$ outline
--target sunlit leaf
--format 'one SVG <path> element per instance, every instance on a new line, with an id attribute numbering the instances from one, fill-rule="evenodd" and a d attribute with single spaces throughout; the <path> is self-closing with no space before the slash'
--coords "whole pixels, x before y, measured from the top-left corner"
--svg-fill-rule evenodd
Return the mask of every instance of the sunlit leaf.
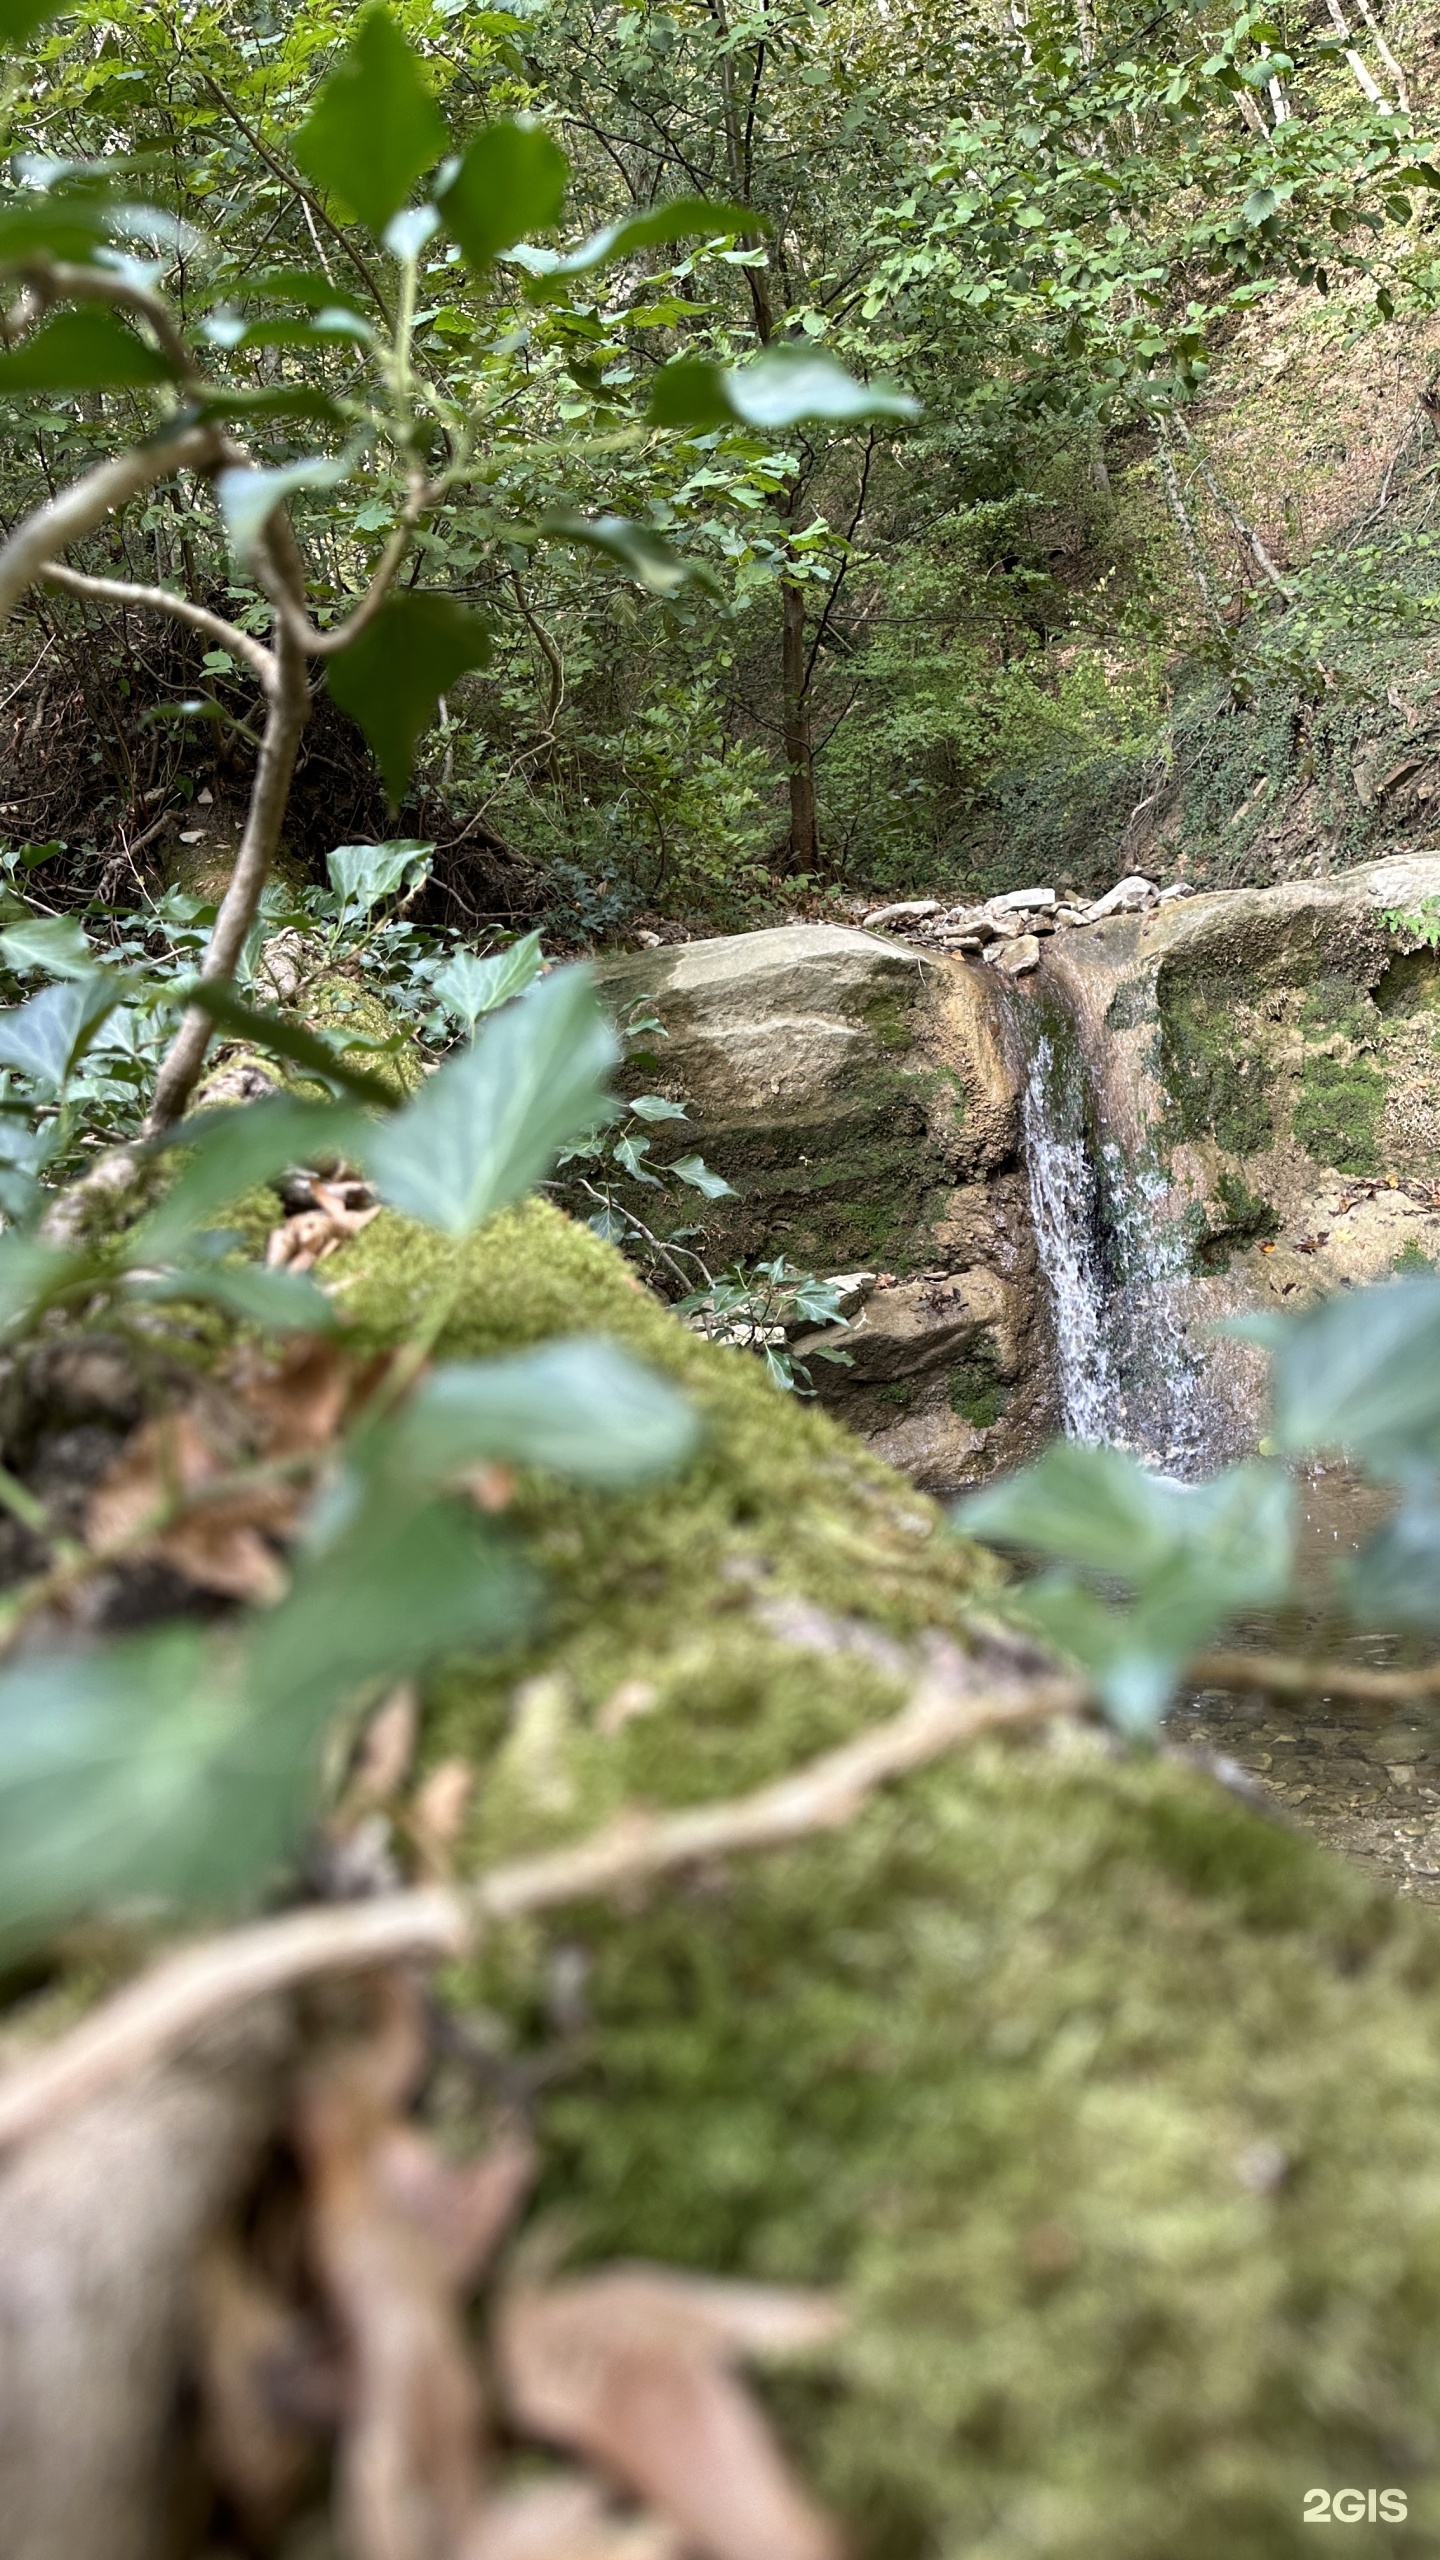
<path id="1" fill-rule="evenodd" d="M 687 1403 L 669 1383 L 609 1343 L 574 1339 L 508 1358 L 445 1365 L 428 1378 L 392 1431 L 385 1463 L 413 1475 L 443 1479 L 484 1459 L 539 1466 L 580 1481 L 609 1486 L 632 1485 L 669 1472 L 687 1458 L 697 1441 L 697 1423 Z"/>
<path id="2" fill-rule="evenodd" d="M 78 978 L 90 976 L 95 968 L 94 955 L 81 927 L 70 917 L 29 918 L 0 932 L 0 953 L 9 969 L 21 975 L 43 970 L 55 977 Z"/>
<path id="3" fill-rule="evenodd" d="M 527 300 L 542 301 L 568 280 L 651 246 L 668 244 L 692 237 L 714 238 L 770 228 L 765 218 L 744 205 L 692 196 L 674 199 L 604 227 L 569 255 L 558 258 L 525 287 Z"/>
<path id="4" fill-rule="evenodd" d="M 380 4 L 363 12 L 348 50 L 321 87 L 309 116 L 294 137 L 293 150 L 301 168 L 379 236 L 421 175 L 435 165 L 447 145 L 446 127 L 428 87 L 421 61 L 386 7 Z"/>
<path id="5" fill-rule="evenodd" d="M 433 722 L 439 699 L 461 675 L 488 664 L 491 652 L 487 627 L 478 615 L 447 596 L 409 590 L 391 597 L 358 637 L 328 662 L 328 678 L 331 697 L 355 719 L 376 755 L 392 806 L 399 804 L 409 781 L 419 740 Z"/>
<path id="6" fill-rule="evenodd" d="M 682 357 L 667 365 L 656 378 L 648 414 L 654 424 L 700 431 L 738 423 L 770 430 L 809 420 L 854 423 L 877 418 L 911 419 L 919 414 L 919 403 L 895 384 L 858 382 L 835 359 L 806 347 L 771 347 L 742 367 L 728 369 L 706 359 Z"/>
<path id="7" fill-rule="evenodd" d="M 629 1113 L 648 1122 L 684 1120 L 688 1117 L 685 1106 L 656 1094 L 645 1094 L 628 1099 L 625 1106 Z"/>
<path id="8" fill-rule="evenodd" d="M 544 1176 L 560 1146 L 594 1126 L 605 1110 L 604 1080 L 620 1055 L 615 1035 L 596 1005 L 588 971 L 576 966 L 543 979 L 518 1003 L 495 1015 L 466 1050 L 446 1061 L 401 1113 L 369 1139 L 365 1160 L 381 1196 L 394 1207 L 454 1235 L 466 1233 Z"/>
<path id="9" fill-rule="evenodd" d="M 541 934 L 537 931 L 523 937 L 505 951 L 483 957 L 467 951 L 457 951 L 434 980 L 434 993 L 447 1009 L 472 1029 L 477 1019 L 497 1009 L 531 984 L 541 967 Z"/>
<path id="10" fill-rule="evenodd" d="M 565 153 L 544 128 L 526 118 L 505 117 L 485 126 L 469 145 L 452 179 L 436 195 L 444 221 L 472 269 L 482 270 L 500 252 L 534 231 L 551 227 L 560 218 L 568 169 Z"/>
<path id="11" fill-rule="evenodd" d="M 541 518 L 539 529 L 545 536 L 593 550 L 615 560 L 632 578 L 652 592 L 664 597 L 690 582 L 717 596 L 722 592 L 718 581 L 704 563 L 684 556 L 650 530 L 613 514 L 593 520 L 556 510 Z"/>
<path id="12" fill-rule="evenodd" d="M 382 845 L 363 844 L 335 847 L 326 858 L 331 884 L 349 909 L 364 915 L 403 885 L 412 885 L 428 866 L 428 858 L 435 850 L 433 842 L 404 840 Z"/>
<path id="13" fill-rule="evenodd" d="M 739 1196 L 734 1187 L 708 1167 L 701 1155 L 693 1154 L 663 1167 L 664 1174 L 673 1177 L 711 1199 Z"/>
<path id="14" fill-rule="evenodd" d="M 242 562 L 247 559 L 275 509 L 293 493 L 305 489 L 328 489 L 340 485 L 354 469 L 353 457 L 314 457 L 286 466 L 263 470 L 242 466 L 229 467 L 216 475 L 215 488 L 231 547 Z"/>
<path id="15" fill-rule="evenodd" d="M 173 365 L 115 315 L 99 308 L 59 311 L 17 347 L 0 354 L 0 394 L 37 391 L 59 393 L 160 384 L 174 379 Z"/>

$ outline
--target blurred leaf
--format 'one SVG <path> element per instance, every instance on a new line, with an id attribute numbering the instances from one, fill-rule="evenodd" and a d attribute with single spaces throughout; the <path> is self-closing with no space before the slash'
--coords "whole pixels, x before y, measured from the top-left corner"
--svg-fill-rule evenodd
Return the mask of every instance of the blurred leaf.
<path id="1" fill-rule="evenodd" d="M 317 1166 L 342 1160 L 360 1144 L 370 1125 L 351 1106 L 314 1102 L 278 1095 L 239 1107 L 201 1114 L 175 1127 L 158 1143 L 163 1149 L 188 1151 L 175 1182 L 163 1202 L 126 1238 L 126 1258 L 132 1265 L 167 1261 L 184 1248 L 189 1238 L 254 1187 L 295 1166 Z"/>
<path id="2" fill-rule="evenodd" d="M 0 954 L 9 968 L 22 976 L 33 970 L 42 970 L 60 978 L 87 978 L 95 969 L 94 955 L 83 931 L 71 916 L 27 919 L 0 933 Z"/>
<path id="3" fill-rule="evenodd" d="M 737 423 L 772 430 L 810 419 L 852 423 L 878 418 L 909 419 L 919 415 L 919 403 L 897 386 L 887 383 L 861 384 L 832 358 L 807 347 L 771 347 L 739 369 L 728 369 L 704 359 L 687 357 L 674 360 L 656 377 L 649 409 L 650 420 L 660 426 L 706 430 Z"/>
<path id="4" fill-rule="evenodd" d="M 972 1535 L 1045 1555 L 1132 1592 L 1130 1607 L 1112 1607 L 1067 1574 L 1026 1585 L 1017 1596 L 1023 1617 L 1089 1671 L 1109 1712 L 1126 1731 L 1139 1732 L 1156 1721 L 1187 1658 L 1239 1611 L 1279 1601 L 1287 1587 L 1293 1544 L 1294 1494 L 1285 1471 L 1254 1462 L 1232 1468 L 1207 1483 L 1188 1484 L 1150 1474 L 1122 1451 L 1066 1442 L 1054 1445 L 1036 1465 L 960 1505 L 958 1523 Z"/>
<path id="5" fill-rule="evenodd" d="M 97 971 L 86 977 L 47 987 L 18 1008 L 0 1010 L 0 1063 L 17 1069 L 48 1090 L 58 1092 L 102 1022 L 125 995 L 125 982 L 117 976 Z"/>
<path id="6" fill-rule="evenodd" d="M 697 236 L 708 238 L 770 229 L 766 217 L 743 205 L 693 196 L 674 199 L 605 227 L 569 255 L 560 257 L 525 286 L 526 300 L 543 301 L 562 288 L 565 281 L 647 247 L 667 244 Z"/>
<path id="7" fill-rule="evenodd" d="M 399 803 L 408 784 L 419 739 L 433 722 L 438 700 L 463 673 L 488 665 L 491 652 L 488 631 L 479 616 L 446 596 L 410 590 L 391 597 L 356 639 L 327 662 L 330 695 L 360 726 L 377 757 L 392 806 Z"/>
<path id="8" fill-rule="evenodd" d="M 596 1004 L 588 971 L 574 966 L 540 981 L 520 1002 L 493 1017 L 468 1048 L 445 1062 L 403 1111 L 369 1138 L 364 1157 L 380 1195 L 400 1210 L 452 1234 L 466 1234 L 544 1175 L 561 1145 L 592 1127 L 605 1111 L 604 1079 L 618 1059 L 618 1042 Z"/>
<path id="9" fill-rule="evenodd" d="M 428 867 L 428 858 L 435 850 L 433 842 L 406 840 L 381 845 L 364 844 L 335 847 L 326 858 L 331 884 L 347 905 L 365 915 L 403 884 L 408 885 Z"/>
<path id="10" fill-rule="evenodd" d="M 215 1304 L 241 1320 L 268 1331 L 322 1331 L 334 1329 L 338 1319 L 334 1305 L 323 1289 L 302 1273 L 267 1269 L 253 1263 L 217 1262 L 186 1265 L 157 1277 L 139 1274 L 126 1294 L 155 1304 L 196 1300 Z"/>
<path id="11" fill-rule="evenodd" d="M 1397 1513 L 1357 1557 L 1341 1566 L 1340 1583 L 1345 1605 L 1358 1623 L 1388 1632 L 1398 1627 L 1440 1631 L 1440 1488 L 1433 1479 L 1410 1495 Z"/>
<path id="12" fill-rule="evenodd" d="M 247 560 L 275 508 L 300 488 L 327 489 L 340 485 L 354 469 L 354 456 L 314 457 L 293 464 L 264 470 L 239 465 L 218 472 L 214 486 L 231 547 L 240 561 Z"/>
<path id="13" fill-rule="evenodd" d="M 722 1177 L 711 1170 L 700 1155 L 693 1154 L 662 1167 L 663 1172 L 678 1179 L 708 1198 L 739 1197 L 738 1192 Z"/>
<path id="14" fill-rule="evenodd" d="M 612 514 L 593 520 L 556 510 L 540 518 L 539 530 L 546 536 L 592 549 L 618 562 L 634 580 L 659 596 L 671 595 L 688 582 L 716 596 L 722 592 L 719 581 L 704 563 L 684 557 L 650 530 Z"/>
<path id="15" fill-rule="evenodd" d="M 154 385 L 174 380 L 174 367 L 111 312 L 89 307 L 57 313 L 15 349 L 0 353 L 0 393 L 39 391 L 65 392 Z"/>
<path id="16" fill-rule="evenodd" d="M 388 1436 L 386 1462 L 411 1475 L 442 1479 L 485 1458 L 541 1467 L 586 1483 L 625 1487 L 671 1471 L 689 1456 L 698 1436 L 691 1408 L 669 1383 L 609 1343 L 572 1339 L 513 1357 L 441 1366 L 427 1379 Z"/>
<path id="17" fill-rule="evenodd" d="M 0 1234 L 0 1327 L 9 1327 L 41 1305 L 87 1267 L 85 1259 L 35 1237 L 12 1229 Z"/>
<path id="18" fill-rule="evenodd" d="M 1413 1461 L 1440 1460 L 1440 1277 L 1421 1276 L 1332 1297 L 1299 1318 L 1245 1318 L 1226 1329 L 1265 1344 L 1274 1352 L 1274 1440 L 1292 1455 L 1341 1450 L 1384 1473 L 1403 1473 Z"/>
<path id="19" fill-rule="evenodd" d="M 0 0 L 0 51 L 13 51 L 19 49 L 37 29 L 51 18 L 63 12 L 68 0 Z"/>
<path id="20" fill-rule="evenodd" d="M 422 65 L 386 6 L 378 5 L 361 14 L 350 47 L 320 89 L 309 115 L 293 139 L 294 156 L 309 176 L 334 195 L 378 237 L 409 194 L 416 180 L 436 163 L 447 146 L 447 129 L 426 80 Z"/>
<path id="21" fill-rule="evenodd" d="M 469 145 L 452 179 L 437 191 L 437 202 L 445 223 L 472 269 L 482 270 L 501 252 L 533 231 L 549 228 L 560 219 L 568 170 L 565 153 L 544 128 L 526 118 L 503 117 L 484 127 Z"/>
<path id="22" fill-rule="evenodd" d="M 390 1109 L 398 1100 L 396 1089 L 370 1072 L 354 1067 L 326 1041 L 283 1016 L 247 1006 L 227 981 L 195 980 L 181 990 L 184 1001 L 207 1013 L 219 1027 L 246 1039 L 263 1051 L 302 1067 L 307 1072 L 339 1086 L 354 1097 Z"/>
<path id="23" fill-rule="evenodd" d="M 541 935 L 538 930 L 522 938 L 505 951 L 484 958 L 467 951 L 456 951 L 434 981 L 434 992 L 447 1009 L 472 1029 L 477 1020 L 505 1003 L 532 983 L 541 968 Z"/>

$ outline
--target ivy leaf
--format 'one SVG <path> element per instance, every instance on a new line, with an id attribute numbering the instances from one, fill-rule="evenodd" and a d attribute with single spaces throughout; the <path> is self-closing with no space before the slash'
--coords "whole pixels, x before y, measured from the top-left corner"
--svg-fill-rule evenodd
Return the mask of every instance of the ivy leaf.
<path id="1" fill-rule="evenodd" d="M 217 1305 L 227 1312 L 266 1331 L 332 1331 L 338 1322 L 335 1306 L 324 1290 L 305 1274 L 264 1268 L 247 1262 L 217 1262 L 186 1266 L 158 1276 L 140 1275 L 131 1283 L 128 1295 L 156 1304 L 196 1300 Z"/>
<path id="2" fill-rule="evenodd" d="M 521 1002 L 494 1016 L 468 1049 L 443 1064 L 405 1108 L 367 1141 L 365 1160 L 379 1193 L 394 1207 L 450 1234 L 465 1235 L 543 1176 L 560 1147 L 592 1128 L 606 1110 L 604 1080 L 620 1054 L 615 1036 L 596 1003 L 588 971 L 574 966 L 539 982 Z"/>
<path id="3" fill-rule="evenodd" d="M 46 987 L 20 1007 L 0 1010 L 0 1064 L 16 1069 L 48 1091 L 58 1092 L 104 1020 L 125 995 L 125 981 L 108 973 L 94 972 L 90 976 Z"/>
<path id="4" fill-rule="evenodd" d="M 428 858 L 435 850 L 433 842 L 403 840 L 383 845 L 365 844 L 335 847 L 326 858 L 331 884 L 348 908 L 365 914 L 428 865 Z"/>
<path id="5" fill-rule="evenodd" d="M 376 754 L 392 807 L 398 805 L 410 780 L 417 743 L 433 721 L 438 700 L 461 675 L 490 663 L 489 631 L 480 617 L 446 596 L 409 590 L 389 599 L 358 637 L 329 661 L 328 681 L 332 698 L 355 719 Z"/>
<path id="6" fill-rule="evenodd" d="M 479 1018 L 499 1008 L 532 983 L 541 966 L 541 934 L 537 931 L 522 938 L 505 951 L 484 958 L 465 950 L 455 953 L 434 981 L 434 993 L 446 1008 L 472 1029 Z"/>
<path id="7" fill-rule="evenodd" d="M 387 8 L 381 4 L 363 12 L 350 47 L 320 89 L 309 116 L 294 137 L 293 150 L 301 168 L 379 236 L 406 199 L 415 181 L 439 159 L 448 142 L 445 124 L 428 87 L 420 61 Z"/>
<path id="8" fill-rule="evenodd" d="M 653 532 L 622 517 L 610 515 L 592 519 L 556 511 L 543 516 L 538 527 L 542 535 L 596 551 L 618 562 L 635 581 L 661 597 L 672 594 L 689 582 L 717 596 L 722 592 L 719 582 L 705 564 L 685 558 Z"/>
<path id="9" fill-rule="evenodd" d="M 628 1112 L 641 1119 L 650 1122 L 685 1120 L 688 1116 L 686 1107 L 657 1094 L 644 1094 L 628 1100 L 625 1106 Z"/>
<path id="10" fill-rule="evenodd" d="M 728 369 L 701 358 L 680 358 L 665 366 L 656 379 L 648 412 L 656 425 L 704 431 L 737 423 L 769 430 L 787 427 L 809 419 L 851 424 L 877 418 L 909 419 L 919 415 L 919 404 L 907 392 L 890 383 L 861 384 L 832 358 L 806 347 L 771 347 L 741 368 Z"/>
<path id="11" fill-rule="evenodd" d="M 697 235 L 709 238 L 770 229 L 767 219 L 745 205 L 690 195 L 672 200 L 602 228 L 568 256 L 559 257 L 525 285 L 526 300 L 541 302 L 563 288 L 564 280 L 587 273 L 644 248 L 672 243 Z"/>
<path id="12" fill-rule="evenodd" d="M 115 315 L 102 309 L 85 308 L 57 313 L 21 345 L 0 355 L 0 393 L 42 391 L 57 393 L 110 388 L 147 386 L 174 380 L 174 366 Z"/>
<path id="13" fill-rule="evenodd" d="M 235 466 L 219 472 L 214 485 L 230 543 L 238 559 L 245 562 L 275 509 L 294 491 L 308 488 L 327 489 L 340 485 L 354 469 L 354 456 L 312 457 L 296 463 L 269 469 Z"/>
<path id="14" fill-rule="evenodd" d="M 37 1309 L 84 1268 L 84 1259 L 31 1235 L 12 1229 L 0 1234 L 0 1327 L 8 1328 Z"/>
<path id="15" fill-rule="evenodd" d="M 94 973 L 94 957 L 83 931 L 71 917 L 44 917 L 24 920 L 0 933 L 0 953 L 9 969 L 21 975 L 40 969 L 58 978 L 84 978 Z"/>
<path id="16" fill-rule="evenodd" d="M 413 1475 L 442 1479 L 485 1459 L 543 1467 L 580 1482 L 613 1487 L 634 1485 L 669 1472 L 686 1459 L 697 1441 L 696 1417 L 671 1384 L 608 1343 L 577 1339 L 555 1342 L 515 1357 L 442 1366 L 426 1381 L 387 1436 L 386 1464 Z"/>
<path id="17" fill-rule="evenodd" d="M 741 1196 L 725 1179 L 711 1170 L 699 1154 L 693 1154 L 663 1167 L 664 1174 L 675 1177 L 707 1198 L 716 1199 L 727 1197 L 736 1198 Z"/>
<path id="18" fill-rule="evenodd" d="M 549 228 L 559 221 L 569 169 L 564 152 L 543 127 L 527 118 L 506 117 L 485 126 L 469 146 L 450 180 L 437 191 L 437 202 L 444 221 L 472 269 L 484 270 L 498 254 L 533 231 Z"/>

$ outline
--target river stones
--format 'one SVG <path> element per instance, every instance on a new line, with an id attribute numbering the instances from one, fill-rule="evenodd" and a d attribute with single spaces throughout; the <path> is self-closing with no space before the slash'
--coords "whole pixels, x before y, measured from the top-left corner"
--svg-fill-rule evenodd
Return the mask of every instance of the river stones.
<path id="1" fill-rule="evenodd" d="M 918 1480 L 944 1493 L 1027 1451 L 1050 1426 L 1049 1387 L 1036 1339 L 1036 1278 L 1018 1149 L 1018 1093 L 989 976 L 958 960 L 844 926 L 802 925 L 675 946 L 603 963 L 597 972 L 602 998 L 622 1022 L 636 1010 L 659 1018 L 663 1034 L 642 1036 L 652 1063 L 624 1071 L 623 1090 L 654 1090 L 685 1105 L 688 1120 L 654 1127 L 651 1162 L 697 1152 L 736 1189 L 735 1200 L 699 1201 L 617 1181 L 614 1197 L 660 1236 L 688 1227 L 709 1269 L 778 1256 L 817 1274 L 870 1270 L 914 1291 L 913 1322 L 897 1332 L 882 1376 L 870 1360 L 874 1315 L 854 1368 L 817 1364 L 814 1378 L 822 1399 L 868 1435 L 887 1440 L 902 1425 Z M 949 1294 L 958 1286 L 969 1313 L 957 1328 Z"/>

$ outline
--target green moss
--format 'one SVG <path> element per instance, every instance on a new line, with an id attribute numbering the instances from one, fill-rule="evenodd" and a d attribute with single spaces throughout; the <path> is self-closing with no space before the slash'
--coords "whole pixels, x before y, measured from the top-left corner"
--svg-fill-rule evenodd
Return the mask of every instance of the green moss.
<path id="1" fill-rule="evenodd" d="M 1295 1137 L 1316 1162 L 1356 1175 L 1369 1175 L 1383 1169 L 1378 1131 L 1388 1092 L 1384 1075 L 1364 1057 L 1340 1058 L 1317 1054 L 1305 1059 L 1293 1122 Z"/>
<path id="2" fill-rule="evenodd" d="M 1105 1028 L 1112 1032 L 1123 1032 L 1138 1028 L 1155 1020 L 1157 1012 L 1155 990 L 1144 977 L 1123 981 L 1112 998 L 1105 1016 Z"/>
<path id="3" fill-rule="evenodd" d="M 538 2102 L 546 2204 L 565 2208 L 582 2249 L 842 2286 L 854 2326 L 828 2364 L 772 2389 L 784 2432 L 866 2560 L 1299 2560 L 1303 2492 L 1317 2481 L 1402 2481 L 1414 2521 L 1386 2547 L 1419 2554 L 1440 2522 L 1440 1943 L 1429 1914 L 1393 1903 L 1187 1766 L 1035 1744 L 978 1748 L 886 1792 L 841 1832 L 659 1892 L 625 1913 L 596 1907 L 497 1935 L 448 1985 L 452 1999 L 483 2002 L 521 2051 L 547 2043 L 547 1986 L 558 1950 L 584 1959 L 591 2029 L 577 2062 Z M 386 1217 L 344 1251 L 337 1273 L 361 1339 L 388 1340 L 440 1286 L 457 1294 L 445 1348 L 477 1352 L 589 1327 L 618 1337 L 683 1381 L 707 1420 L 707 1443 L 680 1482 L 618 1502 L 525 1485 L 518 1514 L 549 1565 L 554 1596 L 544 1637 L 500 1666 L 454 1667 L 430 1699 L 426 1749 L 464 1752 L 482 1767 L 470 1860 L 567 1833 L 621 1802 L 690 1803 L 764 1781 L 899 1704 L 905 1674 L 876 1638 L 964 1631 L 982 1570 L 929 1507 L 816 1413 L 773 1393 L 756 1365 L 691 1337 L 590 1237 L 534 1205 L 497 1221 L 463 1252 Z"/>
<path id="4" fill-rule="evenodd" d="M 1419 1274 L 1432 1275 L 1437 1267 L 1433 1259 L 1424 1252 L 1416 1240 L 1411 1238 L 1392 1262 L 1391 1269 L 1394 1276 L 1401 1277 Z"/>
<path id="5" fill-rule="evenodd" d="M 1257 1240 L 1274 1238 L 1279 1232 L 1281 1223 L 1277 1209 L 1261 1195 L 1250 1190 L 1238 1175 L 1227 1169 L 1219 1173 L 1216 1185 L 1221 1214 L 1217 1223 L 1205 1225 L 1195 1241 L 1196 1260 L 1202 1269 L 1227 1271 L 1233 1249 Z"/>
<path id="6" fill-rule="evenodd" d="M 1244 1031 L 1236 1009 L 1235 991 L 1162 971 L 1160 976 L 1161 1068 L 1178 1134 L 1190 1140 L 1211 1137 L 1230 1154 L 1252 1154 L 1269 1144 L 1273 1125 L 1268 1093 L 1268 1062 L 1258 1042 Z"/>
<path id="7" fill-rule="evenodd" d="M 995 1354 L 988 1346 L 981 1345 L 950 1369 L 947 1392 L 950 1409 L 980 1429 L 995 1423 L 1009 1403 L 1009 1391 L 1002 1377 Z"/>

